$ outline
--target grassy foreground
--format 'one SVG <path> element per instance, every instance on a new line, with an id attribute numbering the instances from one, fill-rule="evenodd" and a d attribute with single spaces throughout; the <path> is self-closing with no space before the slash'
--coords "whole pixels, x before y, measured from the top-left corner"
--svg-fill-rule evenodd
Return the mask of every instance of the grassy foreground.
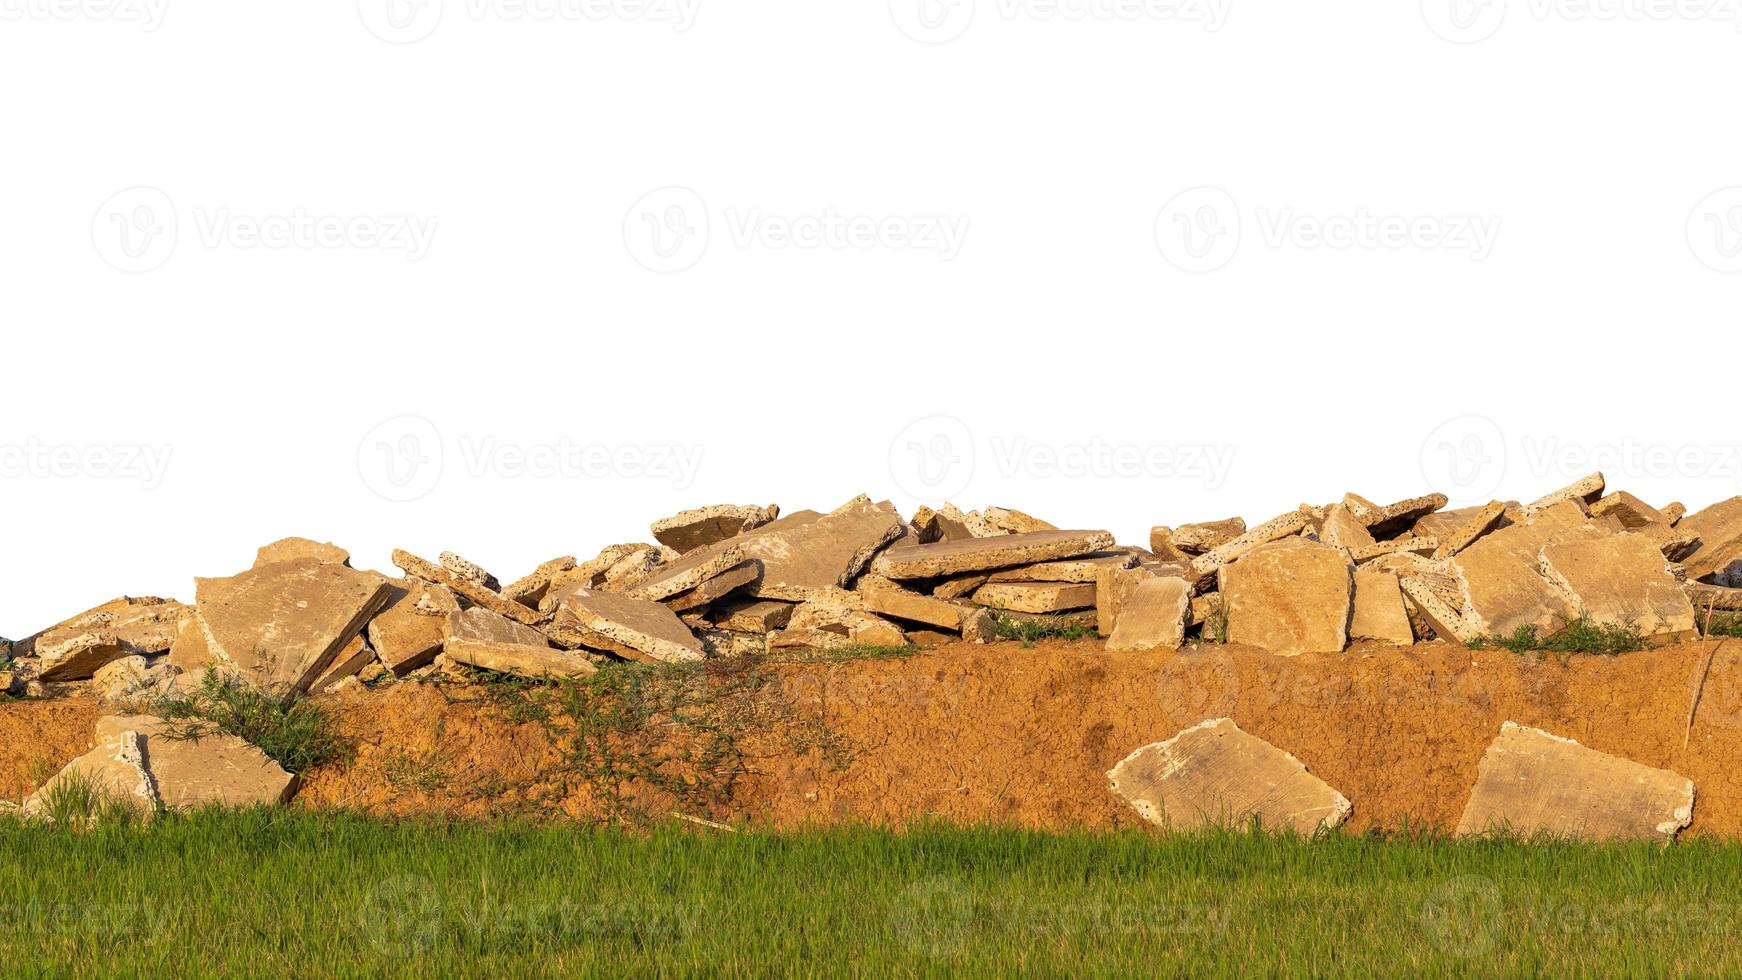
<path id="1" fill-rule="evenodd" d="M 1142 834 L 1049 834 L 1001 829 L 834 830 L 783 835 L 670 828 L 643 833 L 565 825 L 378 821 L 346 813 L 255 810 L 163 818 L 147 828 L 118 822 L 82 833 L 0 820 L 0 959 L 7 974 L 342 975 L 871 975 L 1012 974 L 1082 975 L 1421 974 L 1452 976 L 1555 972 L 1585 975 L 1736 974 L 1742 967 L 1742 845 L 1697 841 L 1666 847 L 1332 836 L 1314 841 L 1228 831 L 1171 837 Z"/>

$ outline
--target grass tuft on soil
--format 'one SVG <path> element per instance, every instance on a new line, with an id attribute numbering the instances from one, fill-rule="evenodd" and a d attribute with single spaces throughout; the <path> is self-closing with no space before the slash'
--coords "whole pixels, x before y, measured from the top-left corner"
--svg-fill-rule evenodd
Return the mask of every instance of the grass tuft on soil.
<path id="1" fill-rule="evenodd" d="M 1645 633 L 1637 625 L 1628 623 L 1601 623 L 1580 616 L 1545 638 L 1534 625 L 1519 626 L 1511 635 L 1483 637 L 1468 644 L 1473 650 L 1495 647 L 1517 653 L 1543 652 L 1612 655 L 1646 649 Z"/>
<path id="2" fill-rule="evenodd" d="M 1014 640 L 1029 645 L 1041 640 L 1056 639 L 1075 641 L 1092 638 L 1097 635 L 1095 628 L 1077 621 L 1062 619 L 1050 620 L 1039 617 L 1015 617 L 1001 611 L 994 611 L 997 638 L 1001 640 Z"/>
<path id="3" fill-rule="evenodd" d="M 235 735 L 259 748 L 288 772 L 301 774 L 315 767 L 348 758 L 351 747 L 340 734 L 336 719 L 324 709 L 310 702 L 300 700 L 286 703 L 251 685 L 227 680 L 217 671 L 206 671 L 198 688 L 189 695 L 156 698 L 149 710 L 170 723 L 170 737 L 194 739 L 218 733 Z"/>
<path id="4" fill-rule="evenodd" d="M 1715 975 L 1742 972 L 1742 844 L 1697 840 L 1674 845 L 1454 840 L 1430 834 L 1298 837 L 1223 830 L 1168 836 L 1139 831 L 1048 833 L 991 827 L 726 833 L 667 822 L 639 832 L 549 822 L 376 821 L 346 812 L 255 809 L 166 815 L 150 824 L 104 822 L 82 833 L 0 818 L 0 894 L 7 895 L 8 928 L 0 931 L 0 956 L 14 974 L 203 975 L 786 975 L 1326 975 Z"/>

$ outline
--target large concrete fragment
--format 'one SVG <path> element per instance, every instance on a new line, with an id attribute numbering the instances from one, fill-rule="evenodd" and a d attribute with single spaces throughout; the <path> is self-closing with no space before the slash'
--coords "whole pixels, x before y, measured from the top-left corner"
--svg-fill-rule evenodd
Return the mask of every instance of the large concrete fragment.
<path id="1" fill-rule="evenodd" d="M 115 715 L 99 718 L 94 734 L 99 747 L 117 745 L 129 730 L 144 738 L 144 759 L 163 807 L 170 809 L 191 809 L 209 805 L 229 806 L 270 805 L 288 801 L 298 779 L 259 749 L 239 737 L 198 725 L 176 727 L 158 717 L 146 715 Z"/>
<path id="2" fill-rule="evenodd" d="M 435 564 L 403 550 L 397 549 L 392 552 L 392 562 L 409 576 L 441 586 L 485 609 L 528 626 L 536 626 L 548 617 L 520 602 L 512 600 L 471 578 L 458 573 L 444 565 Z"/>
<path id="3" fill-rule="evenodd" d="M 1679 532 L 1696 536 L 1700 545 L 1683 561 L 1690 579 L 1728 587 L 1742 587 L 1742 496 L 1737 496 L 1682 518 L 1674 527 Z"/>
<path id="4" fill-rule="evenodd" d="M 257 551 L 254 567 L 285 561 L 308 558 L 339 564 L 349 565 L 351 556 L 348 551 L 330 542 L 322 542 L 300 537 L 288 537 L 261 547 Z"/>
<path id="5" fill-rule="evenodd" d="M 744 561 L 738 565 L 703 581 L 693 588 L 686 590 L 661 601 L 675 612 L 686 612 L 708 606 L 739 589 L 753 585 L 761 580 L 762 571 L 760 563 L 752 559 Z"/>
<path id="6" fill-rule="evenodd" d="M 1501 830 L 1522 835 L 1539 832 L 1590 839 L 1670 839 L 1690 822 L 1695 798 L 1695 784 L 1680 775 L 1586 748 L 1575 741 L 1506 721 L 1479 764 L 1476 784 L 1455 831 L 1462 836 Z"/>
<path id="7" fill-rule="evenodd" d="M 1512 525 L 1483 536 L 1453 559 L 1450 568 L 1463 594 L 1462 615 L 1469 626 L 1477 635 L 1506 636 L 1521 627 L 1531 626 L 1546 633 L 1557 630 L 1579 615 L 1569 595 L 1540 574 L 1542 548 L 1554 543 L 1603 537 L 1608 533 L 1591 526 L 1573 501 L 1563 501 Z"/>
<path id="8" fill-rule="evenodd" d="M 1104 531 L 1060 530 L 1004 535 L 997 537 L 946 541 L 930 544 L 902 544 L 891 547 L 878 558 L 873 567 L 877 573 L 893 579 L 934 578 L 1083 556 L 1110 549 L 1114 543 L 1113 535 Z"/>
<path id="9" fill-rule="evenodd" d="M 1543 575 L 1567 595 L 1576 614 L 1599 624 L 1631 625 L 1662 641 L 1693 636 L 1696 627 L 1695 610 L 1671 572 L 1657 544 L 1641 533 L 1623 533 L 1547 544 L 1540 553 Z"/>
<path id="10" fill-rule="evenodd" d="M 1586 476 L 1527 505 L 1526 513 L 1535 513 L 1568 501 L 1577 504 L 1587 504 L 1595 501 L 1602 496 L 1605 486 L 1605 480 L 1602 474 L 1598 472 Z"/>
<path id="11" fill-rule="evenodd" d="M 671 663 L 698 661 L 704 658 L 704 649 L 694 635 L 672 611 L 658 602 L 594 590 L 573 588 L 560 597 L 555 621 L 557 625 L 572 624 L 605 637 L 655 660 Z"/>
<path id="12" fill-rule="evenodd" d="M 443 655 L 450 661 L 494 671 L 528 677 L 576 677 L 594 673 L 597 667 L 582 654 L 553 649 L 540 631 L 478 607 L 452 613 L 449 619 L 449 635 L 443 647 Z"/>
<path id="13" fill-rule="evenodd" d="M 827 514 L 801 510 L 722 542 L 700 548 L 661 568 L 649 582 L 656 584 L 672 575 L 718 561 L 720 555 L 731 549 L 743 560 L 755 560 L 761 567 L 760 579 L 744 587 L 748 593 L 761 598 L 801 601 L 849 585 L 866 567 L 876 553 L 906 533 L 906 524 L 889 502 L 874 503 L 862 495 Z M 722 570 L 736 565 L 736 561 L 722 566 Z"/>
<path id="14" fill-rule="evenodd" d="M 501 591 L 503 597 L 535 609 L 553 583 L 555 576 L 573 571 L 579 564 L 574 556 L 560 556 L 542 563 L 531 572 L 503 587 Z"/>
<path id="15" fill-rule="evenodd" d="M 968 607 L 952 602 L 910 592 L 902 589 L 885 587 L 862 590 L 865 609 L 869 612 L 953 631 L 960 631 L 964 613 Z"/>
<path id="16" fill-rule="evenodd" d="M 1342 502 L 1356 518 L 1365 524 L 1376 539 L 1383 540 L 1405 532 L 1422 518 L 1443 508 L 1449 500 L 1444 494 L 1437 493 L 1406 499 L 1382 507 L 1353 493 L 1346 493 Z"/>
<path id="17" fill-rule="evenodd" d="M 1276 542 L 1254 551 L 1220 570 L 1220 590 L 1226 603 L 1228 641 L 1256 646 L 1279 655 L 1341 651 L 1346 646 L 1353 599 L 1353 566 L 1346 552 L 1304 539 Z"/>
<path id="18" fill-rule="evenodd" d="M 90 794 L 103 803 L 126 806 L 149 818 L 161 808 L 158 793 L 145 759 L 144 737 L 130 729 L 117 734 L 112 741 L 99 744 L 89 752 L 71 761 L 22 802 L 21 812 L 26 816 L 56 818 L 57 799 L 75 800 Z M 69 815 L 84 818 L 99 816 L 99 813 Z"/>
<path id="19" fill-rule="evenodd" d="M 1463 522 L 1439 535 L 1432 536 L 1440 543 L 1431 557 L 1437 560 L 1449 559 L 1466 549 L 1478 539 L 1499 525 L 1506 511 L 1506 504 L 1496 501 L 1476 509 Z"/>
<path id="20" fill-rule="evenodd" d="M 1172 532 L 1172 539 L 1175 546 L 1188 555 L 1199 555 L 1237 538 L 1248 530 L 1245 520 L 1237 516 L 1217 521 L 1201 522 L 1181 525 Z"/>
<path id="21" fill-rule="evenodd" d="M 1346 797 L 1313 775 L 1295 757 L 1240 729 L 1230 718 L 1219 718 L 1186 729 L 1170 739 L 1139 748 L 1106 773 L 1113 792 L 1132 805 L 1146 821 L 1175 830 L 1212 826 L 1238 826 L 1255 819 L 1264 827 L 1312 834 L 1321 827 L 1333 828 L 1344 822 L 1352 808 Z"/>
<path id="22" fill-rule="evenodd" d="M 1193 568 L 1196 573 L 1205 575 L 1216 571 L 1258 548 L 1275 541 L 1297 535 L 1311 524 L 1312 517 L 1303 511 L 1296 510 L 1283 514 L 1252 529 L 1206 552 L 1194 559 Z"/>
<path id="23" fill-rule="evenodd" d="M 1103 566 L 1126 568 L 1136 567 L 1144 557 L 1138 550 L 1117 549 L 1106 552 L 1098 552 L 1078 558 L 1043 562 L 997 570 L 989 575 L 989 582 L 1066 582 L 1091 583 L 1097 580 L 1098 570 Z"/>
<path id="24" fill-rule="evenodd" d="M 984 509 L 982 516 L 985 520 L 1005 533 L 1025 533 L 1050 530 L 1059 530 L 1055 525 L 1016 509 L 992 506 Z"/>
<path id="25" fill-rule="evenodd" d="M 40 678 L 52 681 L 88 678 L 107 663 L 134 655 L 149 656 L 168 651 L 190 610 L 179 602 L 153 597 L 119 597 L 55 625 L 33 638 L 32 651 L 40 660 Z"/>
<path id="26" fill-rule="evenodd" d="M 1354 604 L 1349 633 L 1353 639 L 1377 640 L 1398 645 L 1411 645 L 1414 641 L 1414 633 L 1406 611 L 1398 577 L 1393 573 L 1379 570 L 1357 569 L 1354 574 Z"/>
<path id="27" fill-rule="evenodd" d="M 1138 576 L 1119 601 L 1106 647 L 1110 651 L 1147 651 L 1161 649 L 1178 649 L 1182 644 L 1190 616 L 1192 599 L 1192 585 L 1182 577 L 1157 575 L 1144 569 L 1135 569 L 1131 574 Z"/>
<path id="28" fill-rule="evenodd" d="M 210 654 L 267 691 L 283 698 L 300 694 L 331 665 L 336 656 L 391 597 L 391 587 L 385 577 L 310 557 L 267 564 L 231 577 L 196 579 L 197 616 Z"/>
<path id="29" fill-rule="evenodd" d="M 672 563 L 660 567 L 648 578 L 624 593 L 632 597 L 659 601 L 699 587 L 707 581 L 745 564 L 746 557 L 741 546 L 733 542 L 727 542 L 719 547 L 696 550 Z"/>
<path id="30" fill-rule="evenodd" d="M 1405 576 L 1400 579 L 1400 585 L 1415 613 L 1436 637 L 1447 642 L 1470 643 L 1482 638 L 1483 632 L 1467 620 L 1462 609 L 1449 603 L 1423 576 Z"/>
<path id="31" fill-rule="evenodd" d="M 1636 530 L 1653 525 L 1669 526 L 1673 524 L 1664 513 L 1627 491 L 1616 491 L 1608 494 L 1589 506 L 1591 517 L 1613 517 L 1625 530 Z"/>
<path id="32" fill-rule="evenodd" d="M 1319 540 L 1326 545 L 1344 549 L 1352 553 L 1375 546 L 1376 542 L 1366 524 L 1355 518 L 1344 504 L 1336 504 L 1328 508 L 1319 529 Z"/>
<path id="33" fill-rule="evenodd" d="M 687 510 L 654 522 L 650 529 L 656 541 L 681 553 L 716 544 L 771 522 L 779 516 L 779 506 L 731 505 L 722 504 Z"/>
<path id="34" fill-rule="evenodd" d="M 397 676 L 403 676 L 432 662 L 440 652 L 448 634 L 448 617 L 460 609 L 458 601 L 448 588 L 409 578 L 389 582 L 390 592 L 386 607 L 371 619 L 367 627 L 368 642 L 382 663 Z"/>

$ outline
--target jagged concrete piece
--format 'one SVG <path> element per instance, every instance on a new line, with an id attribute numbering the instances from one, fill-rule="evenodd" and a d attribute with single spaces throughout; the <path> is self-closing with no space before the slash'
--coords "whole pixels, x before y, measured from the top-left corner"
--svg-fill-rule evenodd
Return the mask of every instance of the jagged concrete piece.
<path id="1" fill-rule="evenodd" d="M 1139 568 L 1134 574 L 1139 576 L 1119 602 L 1111 633 L 1104 647 L 1110 651 L 1145 651 L 1161 649 L 1177 649 L 1182 645 L 1192 606 L 1191 584 L 1183 578 L 1158 575 Z"/>
<path id="2" fill-rule="evenodd" d="M 70 680 L 88 678 L 107 663 L 134 655 L 154 655 L 166 651 L 173 645 L 181 623 L 189 616 L 189 608 L 180 603 L 155 597 L 128 597 L 122 596 L 72 617 L 35 636 L 30 643 L 30 651 L 40 659 L 39 676 L 44 680 Z"/>
<path id="3" fill-rule="evenodd" d="M 1055 613 L 1094 607 L 1096 589 L 1094 583 L 994 582 L 981 587 L 973 595 L 973 601 L 990 608 L 1037 614 Z"/>
<path id="4" fill-rule="evenodd" d="M 1228 718 L 1219 718 L 1186 729 L 1170 739 L 1137 749 L 1106 773 L 1112 790 L 1152 824 L 1177 830 L 1209 826 L 1238 826 L 1256 818 L 1264 828 L 1292 829 L 1304 835 L 1342 824 L 1353 808 L 1343 795 L 1310 773 L 1297 758 L 1244 731 Z"/>
<path id="5" fill-rule="evenodd" d="M 1198 556 L 1193 562 L 1193 569 L 1200 576 L 1216 571 L 1252 551 L 1266 544 L 1298 534 L 1310 524 L 1311 516 L 1304 512 L 1297 510 L 1279 516 L 1230 540 Z"/>
<path id="6" fill-rule="evenodd" d="M 197 619 L 203 630 L 208 652 L 266 691 L 282 698 L 299 694 L 331 666 L 336 656 L 388 601 L 392 588 L 382 575 L 312 558 L 303 558 L 264 565 L 227 578 L 196 578 Z"/>
<path id="7" fill-rule="evenodd" d="M 953 631 L 960 631 L 966 606 L 911 592 L 899 588 L 887 587 L 862 590 L 865 608 L 869 612 Z"/>
<path id="8" fill-rule="evenodd" d="M 1391 555 L 1410 553 L 1425 557 L 1430 556 L 1440 548 L 1440 542 L 1437 538 L 1410 537 L 1412 538 L 1396 538 L 1379 542 L 1353 552 L 1352 557 L 1356 563 L 1362 564 Z"/>
<path id="9" fill-rule="evenodd" d="M 196 728 L 190 733 L 198 737 L 181 737 L 164 719 L 147 715 L 112 715 L 98 718 L 94 735 L 99 746 L 117 746 L 129 731 L 143 739 L 144 759 L 162 806 L 168 809 L 192 809 L 210 805 L 230 806 L 269 805 L 287 802 L 298 780 L 255 746 L 234 735 Z"/>
<path id="10" fill-rule="evenodd" d="M 722 542 L 690 552 L 657 575 L 671 574 L 669 568 L 684 569 L 709 561 L 726 549 L 737 549 L 742 559 L 758 561 L 762 570 L 760 579 L 744 587 L 750 594 L 760 598 L 800 601 L 846 586 L 868 566 L 874 554 L 905 534 L 908 526 L 889 502 L 874 503 L 862 494 L 826 515 L 811 511 L 796 512 Z"/>
<path id="11" fill-rule="evenodd" d="M 760 564 L 754 560 L 748 560 L 720 574 L 707 579 L 695 587 L 661 601 L 675 612 L 686 612 L 710 605 L 736 590 L 759 582 L 762 573 Z"/>
<path id="12" fill-rule="evenodd" d="M 657 602 L 611 593 L 577 588 L 569 591 L 559 601 L 556 622 L 560 625 L 572 623 L 662 662 L 676 663 L 702 660 L 705 651 L 694 635 L 671 610 Z"/>
<path id="13" fill-rule="evenodd" d="M 1547 634 L 1578 617 L 1577 610 L 1566 593 L 1549 582 L 1539 571 L 1542 548 L 1555 542 L 1604 537 L 1607 533 L 1589 524 L 1575 502 L 1564 501 L 1535 514 L 1524 521 L 1485 535 L 1451 560 L 1451 571 L 1461 590 L 1463 618 L 1477 635 L 1508 636 L 1520 627 L 1532 626 Z"/>
<path id="14" fill-rule="evenodd" d="M 1438 638 L 1449 642 L 1468 643 L 1481 639 L 1483 635 L 1481 630 L 1469 623 L 1462 611 L 1444 600 L 1424 578 L 1417 576 L 1402 576 L 1399 585 L 1417 613 Z"/>
<path id="15" fill-rule="evenodd" d="M 330 542 L 322 542 L 300 537 L 288 537 L 258 548 L 254 568 L 277 562 L 305 558 L 310 558 L 340 564 L 349 565 L 351 556 L 348 551 Z"/>
<path id="16" fill-rule="evenodd" d="M 1211 550 L 1237 538 L 1248 531 L 1246 523 L 1240 516 L 1216 521 L 1183 524 L 1172 532 L 1173 543 L 1186 554 L 1197 555 Z"/>
<path id="17" fill-rule="evenodd" d="M 1632 625 L 1661 641 L 1691 637 L 1696 631 L 1695 609 L 1670 570 L 1657 544 L 1641 533 L 1624 533 L 1548 544 L 1541 551 L 1542 575 L 1564 592 L 1577 614 L 1600 624 Z"/>
<path id="18" fill-rule="evenodd" d="M 1058 530 L 944 541 L 931 544 L 900 544 L 890 547 L 873 564 L 873 571 L 892 579 L 935 578 L 1083 556 L 1113 548 L 1114 537 L 1106 531 Z"/>
<path id="19" fill-rule="evenodd" d="M 1352 493 L 1346 493 L 1342 503 L 1359 520 L 1365 524 L 1376 539 L 1383 540 L 1404 532 L 1424 517 L 1443 508 L 1449 500 L 1444 494 L 1435 493 L 1403 500 L 1382 507 Z"/>
<path id="20" fill-rule="evenodd" d="M 71 761 L 22 802 L 21 812 L 29 817 L 52 817 L 51 805 L 60 788 L 86 787 L 109 801 L 126 804 L 148 818 L 161 807 L 157 789 L 146 763 L 143 738 L 135 730 L 119 732 L 111 741 L 100 743 L 89 752 Z"/>
<path id="21" fill-rule="evenodd" d="M 1459 836 L 1501 830 L 1523 835 L 1538 832 L 1592 839 L 1671 839 L 1690 822 L 1695 799 L 1695 784 L 1678 774 L 1587 748 L 1574 740 L 1506 721 L 1479 763 L 1477 781 L 1455 831 Z"/>
<path id="22" fill-rule="evenodd" d="M 1597 472 L 1582 478 L 1569 485 L 1544 496 L 1526 506 L 1526 512 L 1531 513 L 1543 510 L 1561 503 L 1574 501 L 1586 503 L 1596 500 L 1603 494 L 1606 482 L 1602 473 Z"/>
<path id="23" fill-rule="evenodd" d="M 1340 652 L 1346 647 L 1353 600 L 1353 565 L 1345 552 L 1304 538 L 1265 545 L 1220 570 L 1219 583 L 1226 605 L 1228 641 L 1255 646 L 1279 655 Z"/>
<path id="24" fill-rule="evenodd" d="M 1436 560 L 1450 559 L 1468 547 L 1484 534 L 1495 528 L 1504 516 L 1506 509 L 1506 504 L 1495 501 L 1476 510 L 1462 523 L 1438 537 L 1439 544 L 1430 557 Z"/>
<path id="25" fill-rule="evenodd" d="M 432 662 L 441 651 L 448 634 L 448 616 L 460 610 L 459 602 L 447 588 L 410 578 L 389 582 L 390 594 L 386 607 L 371 619 L 366 630 L 369 643 L 382 663 L 397 676 L 403 676 Z"/>
<path id="26" fill-rule="evenodd" d="M 479 606 L 527 626 L 536 626 L 548 618 L 545 614 L 530 608 L 447 568 L 430 562 L 397 548 L 392 554 L 392 562 L 408 575 L 436 585 L 440 585 Z"/>
<path id="27" fill-rule="evenodd" d="M 1097 581 L 1098 570 L 1103 566 L 1126 568 L 1136 567 L 1144 557 L 1137 550 L 1117 550 L 1095 553 L 1078 558 L 1043 562 L 1003 569 L 994 572 L 988 577 L 991 582 L 1066 582 L 1091 583 Z"/>
<path id="28" fill-rule="evenodd" d="M 659 567 L 652 576 L 624 593 L 630 597 L 659 601 L 696 588 L 705 582 L 744 564 L 746 557 L 740 544 L 729 541 L 719 547 L 693 551 L 670 564 Z"/>
<path id="29" fill-rule="evenodd" d="M 438 556 L 441 566 L 459 576 L 493 592 L 500 592 L 500 583 L 496 577 L 481 566 L 452 551 L 443 551 Z"/>
<path id="30" fill-rule="evenodd" d="M 443 647 L 443 656 L 451 661 L 498 672 L 528 677 L 573 677 L 596 673 L 596 666 L 584 656 L 551 648 L 544 634 L 538 630 L 478 607 L 473 607 L 452 614 L 449 618 L 449 635 Z"/>
<path id="31" fill-rule="evenodd" d="M 1008 533 L 1026 533 L 1035 531 L 1058 530 L 1055 525 L 1015 509 L 1000 507 L 986 507 L 981 516 L 995 526 Z"/>
<path id="32" fill-rule="evenodd" d="M 1636 530 L 1653 525 L 1670 526 L 1672 522 L 1659 510 L 1627 491 L 1613 491 L 1590 505 L 1591 517 L 1614 517 L 1625 530 Z"/>
<path id="33" fill-rule="evenodd" d="M 1742 586 L 1742 496 L 1737 496 L 1681 518 L 1674 526 L 1679 533 L 1698 537 L 1700 544 L 1684 562 L 1690 579 L 1730 587 Z"/>
<path id="34" fill-rule="evenodd" d="M 738 632 L 764 634 L 787 627 L 796 606 L 792 603 L 769 600 L 751 600 L 724 606 L 713 613 L 713 621 L 717 627 Z"/>
<path id="35" fill-rule="evenodd" d="M 1319 528 L 1319 540 L 1326 545 L 1344 549 L 1352 553 L 1372 547 L 1377 544 L 1366 524 L 1356 519 L 1344 504 L 1336 504 L 1328 508 Z"/>
<path id="36" fill-rule="evenodd" d="M 561 556 L 542 563 L 531 572 L 501 589 L 503 597 L 535 609 L 550 588 L 555 576 L 572 571 L 577 567 L 579 561 L 573 556 Z"/>
<path id="37" fill-rule="evenodd" d="M 779 516 L 779 506 L 730 505 L 720 504 L 682 511 L 654 522 L 649 528 L 656 541 L 683 553 L 722 542 L 752 529 L 766 525 Z"/>
<path id="38" fill-rule="evenodd" d="M 1414 643 L 1414 633 L 1405 607 L 1398 577 L 1391 572 L 1358 568 L 1354 574 L 1354 604 L 1349 633 L 1353 639 L 1375 640 L 1406 646 Z"/>

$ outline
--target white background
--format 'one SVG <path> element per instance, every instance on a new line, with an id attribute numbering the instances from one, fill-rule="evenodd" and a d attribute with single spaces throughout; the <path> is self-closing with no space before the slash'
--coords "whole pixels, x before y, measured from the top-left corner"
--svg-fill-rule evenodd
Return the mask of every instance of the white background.
<path id="1" fill-rule="evenodd" d="M 366 567 L 386 568 L 389 549 L 457 550 L 510 579 L 549 557 L 647 537 L 647 522 L 683 507 L 726 501 L 828 509 L 855 495 L 1020 507 L 1063 526 L 1103 527 L 1143 544 L 1149 526 L 1242 514 L 1254 521 L 1353 489 L 1380 502 L 1437 488 L 1462 501 L 1534 497 L 1593 468 L 1653 501 L 1706 504 L 1742 490 L 1733 412 L 1742 210 L 1742 147 L 1735 107 L 1738 19 L 1731 7 L 1523 2 L 1080 4 L 1003 0 L 522 5 L 514 0 L 267 4 L 188 0 L 0 0 L 5 189 L 0 211 L 5 399 L 0 431 L 0 633 L 17 637 L 120 593 L 193 597 L 192 578 L 246 568 L 257 545 L 291 533 L 340 542 Z M 868 219 L 879 235 L 800 248 L 788 239 L 837 216 Z M 1413 240 L 1323 240 L 1365 217 L 1414 229 Z M 320 236 L 259 241 L 303 216 L 336 219 Z M 410 250 L 404 220 L 434 232 Z M 946 253 L 936 226 L 967 228 Z M 1479 251 L 1467 230 L 1498 227 Z"/>

